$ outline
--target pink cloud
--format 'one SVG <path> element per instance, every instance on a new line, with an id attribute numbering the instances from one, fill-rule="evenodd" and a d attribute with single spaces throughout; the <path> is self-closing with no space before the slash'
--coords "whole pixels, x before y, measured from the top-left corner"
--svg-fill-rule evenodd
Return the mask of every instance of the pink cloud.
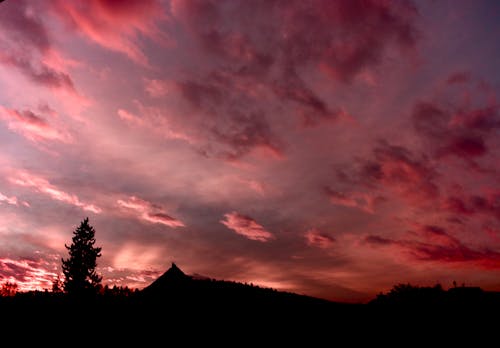
<path id="1" fill-rule="evenodd" d="M 147 64 L 148 60 L 140 46 L 139 41 L 140 36 L 148 37 L 164 43 L 168 40 L 166 36 L 162 34 L 157 26 L 157 22 L 165 17 L 165 12 L 159 1 L 153 0 L 130 0 L 120 1 L 98 0 L 79 0 L 73 1 L 53 0 L 54 11 L 72 28 L 80 32 L 87 38 L 105 48 L 125 54 L 131 59 L 142 64 Z"/>
<path id="2" fill-rule="evenodd" d="M 267 242 L 275 238 L 272 233 L 267 231 L 263 226 L 259 224 L 252 218 L 248 216 L 239 213 L 234 211 L 233 212 L 224 214 L 224 219 L 219 221 L 224 225 L 230 229 L 243 236 L 251 240 L 263 242 Z"/>
<path id="3" fill-rule="evenodd" d="M 138 101 L 136 105 L 139 111 L 140 116 L 124 109 L 118 109 L 117 113 L 120 119 L 126 123 L 131 127 L 142 127 L 151 133 L 163 138 L 183 140 L 191 144 L 196 143 L 196 139 L 195 138 L 178 127 L 171 122 L 174 118 L 169 116 L 164 110 L 154 107 L 148 107 L 143 105 Z"/>
<path id="4" fill-rule="evenodd" d="M 13 196 L 10 197 L 6 196 L 0 192 L 0 203 L 3 202 L 4 202 L 11 205 L 18 205 L 18 201 L 17 197 Z"/>
<path id="5" fill-rule="evenodd" d="M 334 245 L 335 241 L 335 238 L 327 234 L 322 233 L 315 229 L 308 230 L 305 234 L 306 241 L 309 246 L 313 246 L 326 249 L 327 248 L 329 248 Z"/>
<path id="6" fill-rule="evenodd" d="M 144 121 L 139 117 L 127 111 L 122 109 L 118 109 L 117 113 L 120 118 L 121 119 L 131 125 L 140 126 L 144 125 Z"/>
<path id="7" fill-rule="evenodd" d="M 179 220 L 172 217 L 165 212 L 162 207 L 142 199 L 132 196 L 125 200 L 119 199 L 117 202 L 118 206 L 134 213 L 136 217 L 142 220 L 147 222 L 161 224 L 172 228 L 181 227 L 185 226 L 183 222 Z"/>
<path id="8" fill-rule="evenodd" d="M 169 90 L 172 87 L 165 81 L 164 81 L 156 79 L 145 79 L 145 89 L 146 91 L 151 97 L 156 98 L 162 97 L 168 94 Z"/>
<path id="9" fill-rule="evenodd" d="M 68 193 L 53 185 L 50 182 L 43 178 L 29 173 L 20 171 L 16 173 L 16 177 L 9 177 L 10 182 L 16 185 L 26 187 L 33 188 L 37 191 L 50 197 L 55 200 L 60 201 L 82 208 L 83 210 L 92 212 L 98 214 L 102 212 L 102 209 L 95 205 L 83 202 L 76 195 Z"/>
<path id="10" fill-rule="evenodd" d="M 22 258 L 16 259 L 4 258 L 0 258 L 0 283 L 7 282 L 13 282 L 17 284 L 19 291 L 27 291 L 49 289 L 51 286 L 52 282 L 58 275 L 56 272 L 57 267 L 54 262 L 40 259 Z"/>
<path id="11" fill-rule="evenodd" d="M 76 94 L 75 88 L 72 80 L 68 73 L 52 66 L 54 64 L 47 64 L 51 57 L 55 55 L 62 56 L 52 46 L 49 33 L 42 19 L 41 13 L 44 13 L 37 3 L 30 3 L 23 0 L 17 1 L 9 1 L 2 5 L 2 11 L 0 11 L 0 27 L 2 33 L 0 35 L 0 63 L 17 69 L 35 83 L 51 88 L 58 89 L 62 89 L 68 91 L 72 94 Z"/>
<path id="12" fill-rule="evenodd" d="M 110 266 L 109 269 L 103 272 L 104 278 L 104 282 L 111 286 L 119 285 L 123 286 L 127 286 L 132 289 L 139 288 L 139 289 L 149 285 L 161 275 L 163 271 L 147 270 L 121 269 L 114 270 Z"/>
<path id="13" fill-rule="evenodd" d="M 42 141 L 58 141 L 68 143 L 72 141 L 71 136 L 67 133 L 60 130 L 49 124 L 49 122 L 41 116 L 36 114 L 29 110 L 18 111 L 14 109 L 10 109 L 0 106 L 0 119 L 4 120 L 10 129 L 21 134 L 29 140 L 37 142 Z"/>

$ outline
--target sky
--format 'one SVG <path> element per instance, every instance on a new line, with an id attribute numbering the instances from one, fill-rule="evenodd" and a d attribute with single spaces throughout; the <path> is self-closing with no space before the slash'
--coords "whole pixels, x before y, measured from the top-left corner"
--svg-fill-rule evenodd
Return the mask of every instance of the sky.
<path id="1" fill-rule="evenodd" d="M 452 282 L 500 291 L 500 115 L 499 111 L 500 3 L 496 1 L 438 0 L 434 1 L 376 0 L 329 1 L 275 0 L 8 0 L 0 2 L 0 282 L 15 281 L 21 290 L 48 289 L 59 274 L 75 227 L 87 216 L 96 230 L 97 245 L 103 248 L 97 266 L 105 284 L 143 288 L 175 263 L 185 272 L 218 279 L 233 280 L 340 301 L 363 302 L 399 283 L 451 286 Z"/>

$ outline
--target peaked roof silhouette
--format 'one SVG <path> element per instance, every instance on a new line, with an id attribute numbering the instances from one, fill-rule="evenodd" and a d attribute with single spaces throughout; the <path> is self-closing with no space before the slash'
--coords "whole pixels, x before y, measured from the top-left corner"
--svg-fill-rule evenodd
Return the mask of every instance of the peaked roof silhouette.
<path id="1" fill-rule="evenodd" d="M 158 278 L 151 284 L 144 289 L 152 290 L 153 289 L 158 290 L 170 288 L 183 284 L 187 281 L 192 279 L 187 275 L 174 263 L 172 263 L 171 267 L 162 275 Z"/>

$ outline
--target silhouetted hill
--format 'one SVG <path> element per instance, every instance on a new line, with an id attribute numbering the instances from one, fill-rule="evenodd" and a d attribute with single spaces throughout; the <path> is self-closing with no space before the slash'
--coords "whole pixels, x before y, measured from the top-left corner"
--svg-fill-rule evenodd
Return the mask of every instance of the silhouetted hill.
<path id="1" fill-rule="evenodd" d="M 143 290 L 143 293 L 148 293 L 152 295 L 159 294 L 163 291 L 167 291 L 171 289 L 185 285 L 185 283 L 191 281 L 192 277 L 188 276 L 181 270 L 177 267 L 175 263 L 172 263 L 172 266 L 163 274 L 152 283 Z"/>
<path id="2" fill-rule="evenodd" d="M 217 312 L 231 312 L 240 310 L 251 311 L 251 312 L 276 309 L 297 308 L 304 310 L 311 308 L 329 308 L 338 304 L 325 300 L 267 288 L 235 282 L 188 276 L 173 263 L 172 267 L 150 285 L 142 290 L 136 299 L 144 306 L 168 306 L 170 310 L 180 308 L 191 308 L 211 310 L 217 310 Z"/>
<path id="3" fill-rule="evenodd" d="M 441 286 L 421 287 L 404 284 L 397 285 L 386 294 L 381 294 L 368 304 L 342 304 L 307 296 L 235 282 L 188 276 L 173 263 L 171 268 L 142 291 L 128 291 L 113 288 L 93 297 L 81 298 L 70 297 L 62 293 L 40 292 L 19 293 L 13 297 L 0 297 L 0 324 L 9 323 L 4 328 L 19 325 L 46 325 L 48 330 L 54 330 L 54 322 L 57 328 L 72 332 L 77 324 L 81 328 L 91 327 L 109 339 L 121 339 L 125 344 L 130 344 L 127 336 L 139 338 L 139 346 L 145 346 L 143 340 L 150 340 L 151 344 L 158 342 L 166 345 L 181 331 L 184 345 L 206 342 L 214 343 L 218 346 L 239 346 L 241 342 L 261 344 L 272 338 L 274 343 L 297 343 L 298 339 L 306 346 L 322 346 L 324 341 L 335 342 L 339 337 L 348 338 L 352 344 L 361 343 L 367 338 L 374 342 L 387 342 L 393 332 L 410 337 L 428 337 L 441 334 L 451 327 L 448 333 L 464 332 L 479 324 L 485 327 L 493 322 L 486 321 L 487 313 L 496 313 L 500 306 L 500 294 L 470 287 L 463 287 L 444 290 Z"/>

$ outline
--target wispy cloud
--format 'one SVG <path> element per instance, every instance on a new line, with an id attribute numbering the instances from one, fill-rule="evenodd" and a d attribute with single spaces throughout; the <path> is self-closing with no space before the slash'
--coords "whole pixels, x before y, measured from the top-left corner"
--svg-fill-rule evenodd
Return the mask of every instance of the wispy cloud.
<path id="1" fill-rule="evenodd" d="M 6 196 L 0 192 L 0 202 L 4 202 L 11 205 L 18 205 L 18 201 L 17 197 L 13 196 L 10 197 Z"/>
<path id="2" fill-rule="evenodd" d="M 168 215 L 164 209 L 160 206 L 134 196 L 132 196 L 125 199 L 121 199 L 117 200 L 118 206 L 128 211 L 133 212 L 136 217 L 141 220 L 151 223 L 155 223 L 160 224 L 174 228 L 179 227 L 183 227 L 185 226 L 183 222 L 179 220 Z"/>
<path id="3" fill-rule="evenodd" d="M 377 247 L 392 247 L 399 251 L 404 253 L 413 259 L 424 262 L 432 261 L 447 264 L 468 264 L 487 269 L 500 269 L 500 253 L 487 248 L 479 249 L 475 249 L 468 246 L 441 227 L 432 225 L 427 225 L 423 226 L 419 226 L 417 230 L 413 231 L 415 239 L 395 239 L 387 238 L 377 235 L 370 235 L 365 238 L 365 243 Z"/>
<path id="4" fill-rule="evenodd" d="M 44 141 L 57 141 L 65 143 L 69 143 L 73 140 L 68 133 L 58 129 L 49 123 L 46 119 L 30 110 L 25 110 L 21 111 L 0 106 L 0 119 L 4 120 L 10 129 L 22 135 L 28 139 L 35 142 Z"/>
<path id="5" fill-rule="evenodd" d="M 149 37 L 165 45 L 168 41 L 168 37 L 157 28 L 157 21 L 166 18 L 163 7 L 158 0 L 129 1 L 118 1 L 82 0 L 71 1 L 55 0 L 53 4 L 54 11 L 64 20 L 68 22 L 71 28 L 78 31 L 90 40 L 107 49 L 126 54 L 130 59 L 142 64 L 147 64 L 148 60 L 140 46 L 138 36 Z"/>
<path id="6" fill-rule="evenodd" d="M 234 211 L 229 213 L 224 214 L 224 219 L 219 221 L 224 225 L 235 232 L 251 240 L 254 240 L 262 242 L 267 242 L 275 238 L 273 234 L 265 229 L 263 226 L 258 223 L 252 218 L 248 216 L 239 213 Z"/>
<path id="7" fill-rule="evenodd" d="M 81 201 L 77 195 L 66 192 L 56 186 L 51 184 L 48 180 L 33 174 L 21 171 L 16 173 L 16 175 L 9 178 L 10 182 L 16 185 L 26 187 L 32 188 L 39 192 L 48 196 L 55 200 L 60 201 L 82 208 L 83 210 L 92 212 L 97 214 L 102 212 L 102 209 L 95 205 Z"/>
<path id="8" fill-rule="evenodd" d="M 322 233 L 316 229 L 309 229 L 305 234 L 306 241 L 309 246 L 313 246 L 326 249 L 334 245 L 335 241 L 335 238 L 326 233 Z"/>
<path id="9" fill-rule="evenodd" d="M 54 263 L 43 259 L 35 258 L 20 258 L 16 259 L 6 258 L 0 258 L 0 283 L 7 281 L 18 284 L 20 291 L 40 290 L 49 288 L 52 282 L 58 274 L 54 270 L 56 268 Z"/>
<path id="10" fill-rule="evenodd" d="M 70 75 L 64 71 L 53 67 L 46 61 L 50 59 L 51 55 L 57 55 L 47 28 L 41 17 L 38 4 L 30 3 L 24 0 L 10 1 L 2 5 L 2 11 L 0 11 L 0 29 L 10 34 L 4 35 L 0 35 L 0 64 L 15 68 L 35 83 L 48 88 L 65 90 L 76 96 L 74 84 Z"/>

